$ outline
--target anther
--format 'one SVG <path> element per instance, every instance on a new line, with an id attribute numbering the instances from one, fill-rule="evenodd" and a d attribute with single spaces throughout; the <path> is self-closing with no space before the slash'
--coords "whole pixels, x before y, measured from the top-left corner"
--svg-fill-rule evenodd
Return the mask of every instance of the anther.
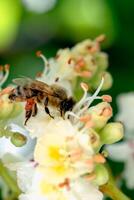
<path id="1" fill-rule="evenodd" d="M 103 34 L 99 36 L 94 40 L 99 43 L 103 42 L 106 38 L 107 37 Z"/>
<path id="2" fill-rule="evenodd" d="M 81 117 L 80 116 L 80 121 L 83 122 L 87 122 L 91 120 L 91 115 L 86 115 Z"/>
<path id="3" fill-rule="evenodd" d="M 36 76 L 37 78 L 42 77 L 43 72 L 42 74 L 42 72 L 37 72 Z"/>
<path id="4" fill-rule="evenodd" d="M 94 180 L 96 178 L 96 174 L 94 172 L 88 175 L 84 176 L 85 179 L 89 181 Z"/>
<path id="5" fill-rule="evenodd" d="M 102 116 L 107 117 L 111 115 L 112 113 L 112 108 L 111 107 L 107 107 L 103 109 L 100 115 L 104 115 Z"/>
<path id="6" fill-rule="evenodd" d="M 88 91 L 88 89 L 89 89 L 87 84 L 83 82 L 82 81 L 80 85 L 81 87 L 84 91 Z"/>
<path id="7" fill-rule="evenodd" d="M 106 161 L 106 160 L 102 154 L 98 154 L 93 157 L 93 161 L 96 163 L 105 163 Z"/>
<path id="8" fill-rule="evenodd" d="M 3 67 L 4 66 L 0 65 L 0 71 L 3 71 Z"/>
<path id="9" fill-rule="evenodd" d="M 39 57 L 43 54 L 42 53 L 40 50 L 36 52 L 36 56 Z"/>
<path id="10" fill-rule="evenodd" d="M 92 73 L 89 71 L 83 71 L 77 74 L 80 76 L 86 78 L 91 77 Z"/>
<path id="11" fill-rule="evenodd" d="M 69 189 L 70 191 L 70 181 L 67 177 L 64 182 L 59 184 L 60 189 L 61 188 L 66 187 L 68 191 Z"/>
<path id="12" fill-rule="evenodd" d="M 5 71 L 9 71 L 10 67 L 10 66 L 11 65 L 7 64 L 5 66 L 4 65 Z"/>
<path id="13" fill-rule="evenodd" d="M 112 97 L 109 95 L 104 95 L 101 97 L 104 102 L 108 102 L 108 103 L 112 102 Z"/>
<path id="14" fill-rule="evenodd" d="M 74 59 L 70 58 L 68 60 L 68 64 L 71 64 L 72 60 Z"/>

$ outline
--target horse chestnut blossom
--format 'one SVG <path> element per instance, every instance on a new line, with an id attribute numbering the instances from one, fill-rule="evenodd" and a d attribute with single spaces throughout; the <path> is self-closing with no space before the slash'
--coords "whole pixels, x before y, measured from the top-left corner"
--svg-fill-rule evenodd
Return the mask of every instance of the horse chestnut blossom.
<path id="1" fill-rule="evenodd" d="M 106 159 L 103 154 L 99 152 L 102 145 L 109 143 L 109 144 L 119 140 L 123 137 L 123 128 L 121 123 L 112 123 L 107 129 L 108 121 L 112 115 L 112 109 L 109 103 L 112 101 L 111 97 L 107 95 L 99 96 L 98 95 L 104 82 L 104 78 L 102 78 L 100 85 L 92 96 L 89 96 L 87 92 L 88 88 L 87 84 L 81 83 L 84 94 L 80 101 L 77 102 L 71 111 L 67 111 L 64 118 L 58 115 L 54 119 L 49 117 L 45 112 L 41 112 L 34 117 L 31 117 L 28 122 L 26 127 L 30 133 L 32 137 L 36 137 L 37 141 L 35 147 L 32 160 L 26 160 L 16 163 L 8 163 L 7 166 L 12 170 L 17 171 L 17 176 L 18 184 L 22 192 L 20 196 L 20 200 L 33 200 L 36 198 L 44 200 L 68 200 L 72 199 L 76 200 L 78 199 L 85 200 L 91 198 L 94 200 L 102 200 L 103 195 L 99 190 L 99 186 L 105 184 L 108 180 L 108 173 L 104 165 Z M 95 99 L 99 99 L 103 101 L 94 106 L 90 105 Z M 117 134 L 112 134 L 112 128 Z"/>
<path id="2" fill-rule="evenodd" d="M 40 51 L 37 52 L 37 56 L 42 58 L 44 62 L 45 66 L 43 73 L 39 74 L 41 76 L 38 79 L 47 83 L 50 84 L 56 83 L 64 86 L 68 90 L 69 94 L 73 94 L 73 91 L 75 88 L 78 78 L 85 82 L 85 81 L 89 84 L 91 88 L 95 89 L 98 87 L 100 80 L 101 82 L 101 77 L 105 75 L 105 81 L 101 89 L 105 90 L 110 88 L 112 84 L 112 78 L 109 72 L 106 71 L 108 66 L 108 57 L 106 53 L 100 51 L 100 45 L 101 43 L 104 39 L 104 35 L 101 35 L 94 40 L 93 41 L 89 39 L 86 40 L 81 42 L 75 46 L 70 49 L 69 48 L 61 49 L 57 52 L 56 56 L 47 60 Z"/>
<path id="3" fill-rule="evenodd" d="M 40 51 L 36 54 L 43 59 L 45 64 L 45 68 L 42 74 L 37 79 L 49 85 L 58 84 L 65 88 L 68 96 L 74 98 L 74 90 L 76 87 L 84 93 L 79 101 L 76 100 L 71 110 L 66 111 L 62 117 L 59 110 L 56 106 L 48 104 L 50 112 L 55 117 L 50 117 L 44 110 L 44 105 L 38 102 L 38 111 L 36 115 L 31 116 L 24 127 L 24 103 L 19 103 L 15 112 L 15 115 L 7 109 L 13 106 L 17 106 L 16 102 L 9 101 L 8 92 L 11 88 L 2 89 L 0 94 L 1 100 L 6 94 L 6 98 L 2 101 L 1 106 L 3 106 L 5 117 L 1 117 L 0 138 L 7 137 L 14 145 L 20 149 L 28 145 L 29 149 L 25 154 L 18 156 L 18 153 L 13 155 L 8 156 L 3 153 L 1 157 L 0 167 L 3 171 L 5 166 L 11 171 L 15 171 L 18 186 L 14 189 L 15 180 L 13 185 L 12 190 L 19 200 L 64 200 L 102 200 L 104 195 L 100 187 L 107 184 L 109 180 L 109 173 L 106 167 L 106 154 L 102 151 L 102 147 L 107 144 L 112 144 L 122 139 L 124 131 L 122 123 L 118 122 L 108 122 L 113 114 L 111 105 L 112 97 L 108 95 L 99 95 L 100 91 L 109 88 L 112 83 L 111 75 L 106 71 L 108 63 L 106 54 L 100 51 L 100 44 L 104 38 L 102 35 L 94 40 L 86 40 L 70 49 L 59 50 L 55 58 L 46 59 Z M 29 138 L 36 143 L 33 145 L 29 146 Z M 91 88 L 96 90 L 92 95 L 88 92 Z M 21 105 L 21 115 L 17 114 L 19 111 Z M 28 133 L 27 141 L 23 140 Z M 24 131 L 24 135 L 20 133 Z"/>

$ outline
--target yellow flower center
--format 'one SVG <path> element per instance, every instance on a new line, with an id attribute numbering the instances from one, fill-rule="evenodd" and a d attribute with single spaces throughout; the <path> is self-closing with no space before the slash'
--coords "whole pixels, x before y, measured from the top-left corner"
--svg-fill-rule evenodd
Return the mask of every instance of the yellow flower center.
<path id="1" fill-rule="evenodd" d="M 51 159 L 53 159 L 59 162 L 60 161 L 61 161 L 65 160 L 65 156 L 62 154 L 61 154 L 60 150 L 62 149 L 58 146 L 50 146 L 48 150 L 48 153 Z"/>
<path id="2" fill-rule="evenodd" d="M 49 184 L 44 181 L 42 181 L 40 185 L 41 192 L 44 194 L 48 194 L 56 191 L 56 189 L 57 191 L 56 186 Z"/>

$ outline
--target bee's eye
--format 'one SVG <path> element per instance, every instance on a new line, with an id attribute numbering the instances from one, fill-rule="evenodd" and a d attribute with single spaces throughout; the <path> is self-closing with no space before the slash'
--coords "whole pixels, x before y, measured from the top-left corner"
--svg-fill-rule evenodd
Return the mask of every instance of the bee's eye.
<path id="1" fill-rule="evenodd" d="M 8 98 L 11 100 L 14 100 L 16 97 L 16 95 L 14 94 L 10 94 Z"/>

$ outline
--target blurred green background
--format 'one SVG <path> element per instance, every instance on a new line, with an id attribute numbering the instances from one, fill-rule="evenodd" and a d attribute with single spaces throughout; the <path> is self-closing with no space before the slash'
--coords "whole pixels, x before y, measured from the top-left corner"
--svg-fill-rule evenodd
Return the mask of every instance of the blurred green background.
<path id="1" fill-rule="evenodd" d="M 35 76 L 37 72 L 43 69 L 43 62 L 35 56 L 35 52 L 40 49 L 47 57 L 54 56 L 57 50 L 68 46 L 72 47 L 75 43 L 87 38 L 94 38 L 102 33 L 106 34 L 107 38 L 102 48 L 109 54 L 109 70 L 113 76 L 114 82 L 112 89 L 108 91 L 113 97 L 113 104 L 115 114 L 117 111 L 115 100 L 117 95 L 124 92 L 134 91 L 134 12 L 134 0 L 37 0 L 0 0 L 0 64 L 10 63 L 11 67 L 11 71 L 8 83 L 15 77 L 22 75 L 33 77 Z M 120 173 L 123 169 L 123 163 L 114 163 L 110 161 L 110 162 L 113 167 L 113 171 L 115 175 Z M 134 200 L 134 191 L 131 191 L 126 188 L 125 183 L 123 183 L 123 191 L 129 195 Z"/>

